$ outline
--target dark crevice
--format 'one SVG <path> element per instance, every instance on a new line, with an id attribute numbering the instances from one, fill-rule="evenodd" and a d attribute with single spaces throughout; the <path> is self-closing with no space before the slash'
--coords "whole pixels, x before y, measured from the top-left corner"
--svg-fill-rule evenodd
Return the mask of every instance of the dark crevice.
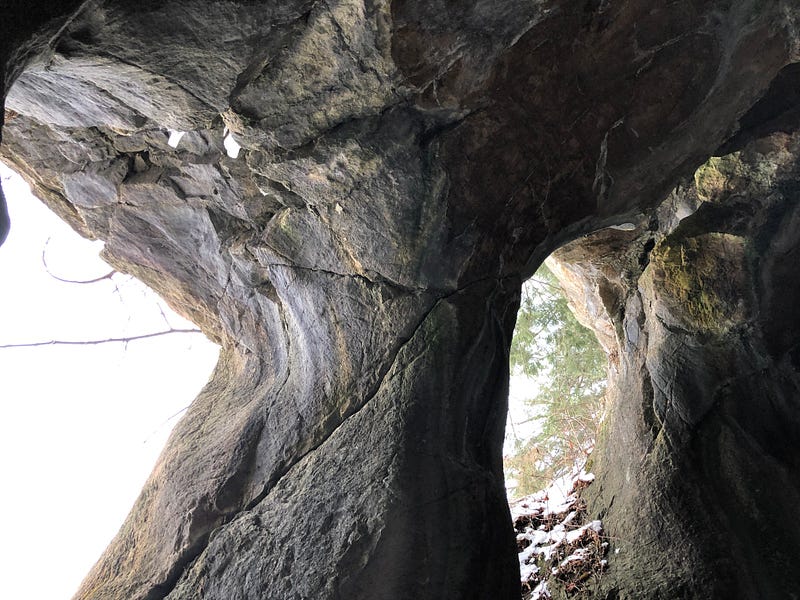
<path id="1" fill-rule="evenodd" d="M 252 419 L 248 426 L 249 434 L 245 435 L 240 445 L 246 448 L 237 468 L 218 489 L 213 500 L 213 507 L 208 510 L 206 516 L 210 518 L 211 526 L 205 526 L 195 518 L 191 521 L 190 530 L 195 527 L 208 528 L 198 538 L 187 547 L 173 565 L 163 583 L 158 584 L 151 589 L 143 600 L 162 600 L 173 591 L 185 573 L 200 555 L 205 551 L 212 536 L 231 521 L 244 510 L 242 503 L 244 493 L 253 464 L 257 458 L 258 441 L 263 425 L 259 419 Z M 278 389 L 278 395 L 288 379 L 288 371 Z"/>
<path id="2" fill-rule="evenodd" d="M 294 192 L 281 182 L 270 178 L 253 170 L 253 175 L 254 181 L 261 191 L 264 196 L 274 196 L 279 203 L 288 208 L 305 209 L 307 205 L 305 198 Z M 262 185 L 267 188 L 263 190 Z"/>
<path id="3" fill-rule="evenodd" d="M 219 236 L 223 236 L 227 239 L 229 239 L 237 234 L 251 230 L 246 222 L 225 212 L 220 211 L 213 208 L 207 208 L 206 211 L 215 231 Z"/>
<path id="4" fill-rule="evenodd" d="M 440 298 L 435 300 L 418 321 L 409 335 L 405 336 L 399 340 L 389 360 L 385 361 L 374 386 L 366 395 L 364 400 L 359 404 L 357 408 L 353 408 L 342 416 L 337 425 L 315 443 L 305 452 L 294 458 L 292 464 L 286 466 L 274 475 L 265 485 L 261 492 L 256 496 L 244 507 L 243 511 L 251 510 L 261 503 L 288 473 L 307 456 L 318 450 L 347 421 L 360 412 L 376 397 L 383 385 L 388 374 L 394 366 L 398 356 L 406 346 L 414 337 L 424 324 L 430 315 L 444 298 Z"/>
<path id="5" fill-rule="evenodd" d="M 185 571 L 205 549 L 208 543 L 211 533 L 215 530 L 211 530 L 204 534 L 189 547 L 173 565 L 168 574 L 164 582 L 156 585 L 148 591 L 142 600 L 164 600 L 174 589 Z"/>
<path id="6" fill-rule="evenodd" d="M 740 150 L 752 140 L 762 138 L 774 132 L 790 133 L 800 127 L 800 63 L 793 63 L 784 67 L 775 77 L 762 97 L 739 121 L 739 129 L 733 136 L 714 152 L 714 156 L 723 156 Z"/>
<path id="7" fill-rule="evenodd" d="M 323 274 L 333 277 L 350 278 L 362 281 L 370 287 L 377 286 L 386 286 L 403 293 L 419 294 L 420 293 L 446 293 L 446 291 L 438 288 L 421 287 L 411 287 L 392 281 L 377 273 L 373 272 L 375 279 L 371 278 L 363 274 L 355 273 L 344 273 L 308 266 L 302 266 L 278 263 L 259 263 L 266 267 L 277 267 L 300 271 L 304 271 Z"/>
<path id="8" fill-rule="evenodd" d="M 304 266 L 291 264 L 291 259 L 264 240 L 259 240 L 259 243 L 267 247 L 279 257 L 286 259 L 286 263 L 265 263 L 257 259 L 252 249 L 247 249 L 254 261 L 263 267 L 273 267 L 324 274 L 334 277 L 358 279 L 370 286 L 385 286 L 401 293 L 408 293 L 417 294 L 421 293 L 448 294 L 456 290 L 419 286 L 412 287 L 390 279 L 374 270 L 368 273 L 341 272 L 309 266 Z"/>
<path id="9" fill-rule="evenodd" d="M 638 261 L 641 271 L 643 271 L 648 265 L 650 261 L 650 253 L 654 248 L 656 243 L 654 238 L 650 238 L 644 245 L 640 255 Z"/>

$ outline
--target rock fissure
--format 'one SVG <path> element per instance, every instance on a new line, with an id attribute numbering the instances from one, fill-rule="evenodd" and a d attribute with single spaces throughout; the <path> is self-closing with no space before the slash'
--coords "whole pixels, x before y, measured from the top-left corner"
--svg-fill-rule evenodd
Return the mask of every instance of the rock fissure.
<path id="1" fill-rule="evenodd" d="M 383 385 L 386 378 L 393 368 L 398 356 L 406 345 L 411 341 L 416 333 L 424 324 L 429 315 L 433 312 L 441 299 L 437 299 L 425 313 L 408 338 L 400 340 L 393 354 L 387 362 L 385 368 L 379 375 L 377 383 L 374 388 L 353 411 L 342 415 L 339 423 L 322 438 L 316 441 L 314 446 L 295 459 L 294 463 L 281 473 L 277 474 L 271 482 L 263 489 L 261 493 L 246 506 L 244 510 L 251 510 L 268 496 L 271 490 L 274 489 L 296 464 L 300 462 L 307 456 L 315 452 L 339 429 L 351 418 L 365 408 L 378 393 Z"/>
<path id="2" fill-rule="evenodd" d="M 115 266 L 142 278 L 225 347 L 214 375 L 179 425 L 126 521 L 75 597 L 84 600 L 519 599 L 517 564 L 501 479 L 502 425 L 507 400 L 508 348 L 522 282 L 554 248 L 610 358 L 610 405 L 596 452 L 589 506 L 624 551 L 611 554 L 595 598 L 779 598 L 800 588 L 790 564 L 800 552 L 800 528 L 793 516 L 800 468 L 789 450 L 798 440 L 797 316 L 795 201 L 800 180 L 796 80 L 797 22 L 785 2 L 543 2 L 299 0 L 287 3 L 178 0 L 168 3 L 95 0 L 5 7 L 0 29 L 4 114 L 1 157 L 24 172 L 37 194 L 82 234 L 107 241 L 105 253 Z M 226 157 L 222 124 L 242 147 L 239 159 Z"/>
<path id="3" fill-rule="evenodd" d="M 356 418 L 362 411 L 366 410 L 370 402 L 374 400 L 386 383 L 386 379 L 392 371 L 396 369 L 398 357 L 423 327 L 430 316 L 442 302 L 446 301 L 448 296 L 452 296 L 465 291 L 465 289 L 455 291 L 448 295 L 437 299 L 421 319 L 409 337 L 401 342 L 394 353 L 393 357 L 389 360 L 387 369 L 381 376 L 373 392 L 368 395 L 358 408 L 351 413 L 343 416 L 340 423 L 313 447 L 295 459 L 293 464 L 284 471 L 275 475 L 272 481 L 254 498 L 246 505 L 238 510 L 227 514 L 222 523 L 203 537 L 182 562 L 182 572 L 191 567 L 191 563 L 202 554 L 208 542 L 212 538 L 230 522 L 244 514 L 254 511 L 281 485 L 281 481 L 291 476 L 294 470 L 298 469 L 300 464 L 322 448 L 337 432 L 346 426 L 349 420 Z M 159 596 L 148 596 L 148 600 L 162 600 L 168 596 L 171 590 L 181 577 L 170 577 L 171 586 L 164 585 L 159 587 Z M 451 496 L 456 495 L 469 488 L 465 486 L 464 488 L 449 490 L 444 496 L 430 500 L 417 508 L 422 508 L 426 505 L 439 503 Z M 465 288 L 470 287 L 475 284 L 468 284 Z"/>
<path id="4" fill-rule="evenodd" d="M 353 412 L 344 414 L 339 422 L 325 437 L 321 439 L 311 448 L 294 460 L 294 464 L 289 466 L 285 471 L 275 476 L 274 480 L 269 483 L 259 495 L 249 502 L 243 510 L 251 510 L 256 506 L 279 484 L 281 479 L 286 476 L 293 467 L 307 456 L 317 451 L 339 429 L 349 420 L 363 410 L 377 395 L 386 382 L 386 378 L 396 367 L 398 357 L 412 341 L 420 330 L 424 327 L 426 322 L 434 311 L 443 303 L 447 302 L 450 298 L 466 292 L 469 288 L 482 285 L 493 280 L 488 279 L 467 284 L 456 290 L 435 299 L 424 313 L 407 337 L 399 340 L 389 359 L 385 363 L 386 365 L 373 389 Z M 288 376 L 280 387 L 285 387 Z M 495 315 L 495 319 L 498 324 L 500 322 Z"/>
<path id="5" fill-rule="evenodd" d="M 306 266 L 293 265 L 282 263 L 267 263 L 259 261 L 259 264 L 264 267 L 286 268 L 290 270 L 305 271 L 327 275 L 334 277 L 357 279 L 371 286 L 386 286 L 396 290 L 402 293 L 416 294 L 421 293 L 440 293 L 441 290 L 420 287 L 416 288 L 407 287 L 397 282 L 391 281 L 376 273 L 376 278 L 370 278 L 366 274 L 358 273 L 344 273 Z"/>

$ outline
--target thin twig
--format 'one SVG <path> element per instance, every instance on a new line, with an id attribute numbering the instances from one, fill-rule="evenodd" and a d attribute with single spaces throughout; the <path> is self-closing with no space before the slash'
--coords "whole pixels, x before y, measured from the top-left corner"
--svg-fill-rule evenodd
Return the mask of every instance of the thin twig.
<path id="1" fill-rule="evenodd" d="M 179 416 L 187 410 L 191 405 L 187 405 L 166 419 L 155 429 L 148 436 L 143 443 L 146 444 L 167 424 L 174 419 Z"/>
<path id="2" fill-rule="evenodd" d="M 111 280 L 112 278 L 117 272 L 116 270 L 112 270 L 104 275 L 90 280 L 73 280 L 60 277 L 53 273 L 50 269 L 46 259 L 46 253 L 47 247 L 50 242 L 51 238 L 48 238 L 42 251 L 41 260 L 45 270 L 50 277 L 60 282 L 72 284 L 91 284 L 106 280 Z"/>
<path id="3" fill-rule="evenodd" d="M 152 338 L 166 335 L 186 333 L 194 334 L 203 332 L 199 329 L 193 328 L 191 329 L 171 329 L 158 332 L 118 338 L 110 338 L 99 340 L 54 340 L 38 342 L 6 344 L 0 345 L 0 349 L 31 347 L 36 347 L 52 345 L 96 345 L 110 343 L 125 343 L 133 341 Z"/>
<path id="4" fill-rule="evenodd" d="M 172 328 L 172 324 L 170 323 L 168 318 L 161 303 L 159 301 L 156 305 L 161 315 L 166 326 Z"/>

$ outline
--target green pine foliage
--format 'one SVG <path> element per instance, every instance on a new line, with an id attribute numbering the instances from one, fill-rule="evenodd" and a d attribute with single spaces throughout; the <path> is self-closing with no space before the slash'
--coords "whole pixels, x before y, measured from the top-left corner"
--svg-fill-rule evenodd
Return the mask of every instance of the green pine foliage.
<path id="1" fill-rule="evenodd" d="M 511 373 L 525 375 L 539 382 L 539 393 L 527 400 L 538 430 L 529 440 L 517 440 L 514 455 L 506 458 L 506 469 L 518 482 L 517 495 L 529 494 L 545 487 L 555 479 L 569 473 L 577 466 L 582 466 L 592 449 L 604 401 L 607 359 L 594 334 L 579 323 L 572 313 L 555 275 L 543 264 L 531 280 L 525 283 L 511 350 Z"/>

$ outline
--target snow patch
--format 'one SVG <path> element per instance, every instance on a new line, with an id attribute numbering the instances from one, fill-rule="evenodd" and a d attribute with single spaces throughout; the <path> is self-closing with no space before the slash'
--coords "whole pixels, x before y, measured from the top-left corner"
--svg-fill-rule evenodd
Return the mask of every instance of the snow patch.
<path id="1" fill-rule="evenodd" d="M 633 231 L 636 229 L 636 225 L 633 223 L 628 222 L 616 225 L 612 225 L 608 228 L 615 230 L 622 231 Z"/>
<path id="2" fill-rule="evenodd" d="M 551 596 L 548 589 L 546 580 L 543 580 L 533 589 L 531 597 L 532 600 L 550 600 Z"/>
<path id="3" fill-rule="evenodd" d="M 173 148 L 177 148 L 182 138 L 187 132 L 170 129 L 168 129 L 169 134 L 168 145 Z"/>
<path id="4" fill-rule="evenodd" d="M 514 502 L 510 507 L 517 536 L 518 555 L 523 596 L 524 600 L 549 600 L 551 596 L 548 585 L 558 585 L 571 593 L 579 591 L 597 579 L 608 564 L 604 557 L 608 551 L 609 543 L 603 540 L 603 529 L 601 520 L 587 520 L 585 504 L 580 498 L 580 492 L 594 481 L 593 474 L 581 472 L 555 481 L 549 488 Z"/>

